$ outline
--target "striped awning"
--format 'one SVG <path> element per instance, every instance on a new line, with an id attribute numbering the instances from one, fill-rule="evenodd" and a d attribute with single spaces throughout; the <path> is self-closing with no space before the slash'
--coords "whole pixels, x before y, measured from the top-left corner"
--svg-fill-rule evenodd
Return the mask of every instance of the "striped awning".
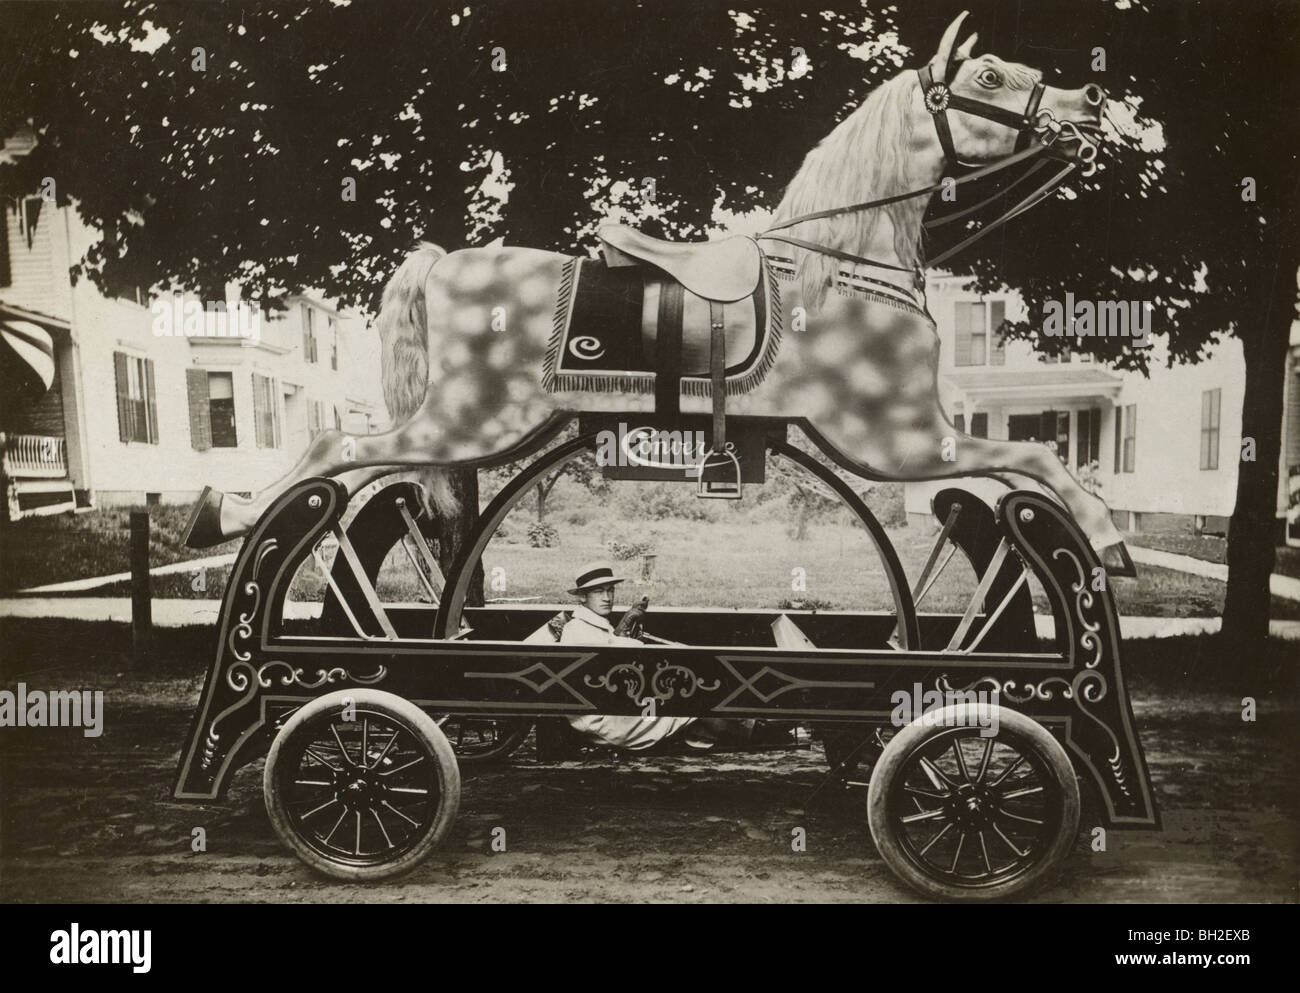
<path id="1" fill-rule="evenodd" d="M 55 371 L 54 350 L 53 341 L 48 331 L 33 322 L 8 318 L 0 319 L 0 340 L 3 344 L 3 357 L 6 364 L 14 362 L 23 364 L 43 385 L 41 392 L 47 391 L 53 383 Z"/>

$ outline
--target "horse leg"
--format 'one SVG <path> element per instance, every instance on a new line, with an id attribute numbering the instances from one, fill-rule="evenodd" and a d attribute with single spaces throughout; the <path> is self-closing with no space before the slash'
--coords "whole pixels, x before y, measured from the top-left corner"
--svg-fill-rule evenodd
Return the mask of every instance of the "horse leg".
<path id="1" fill-rule="evenodd" d="M 865 476 L 901 481 L 925 481 L 966 476 L 995 476 L 999 473 L 1013 473 L 1033 479 L 1055 494 L 1074 517 L 1107 567 L 1121 574 L 1132 569 L 1123 542 L 1123 538 L 1111 519 L 1107 505 L 1100 498 L 1085 491 L 1061 461 L 1044 444 L 977 438 L 954 429 L 938 409 L 903 431 L 886 424 L 868 424 L 868 457 L 865 462 L 849 454 L 845 447 L 835 445 L 848 460 L 863 468 Z"/>

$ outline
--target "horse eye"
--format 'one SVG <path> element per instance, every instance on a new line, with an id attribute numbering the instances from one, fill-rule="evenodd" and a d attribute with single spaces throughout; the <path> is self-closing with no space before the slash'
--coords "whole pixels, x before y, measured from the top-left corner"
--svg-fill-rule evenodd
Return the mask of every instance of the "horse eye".
<path id="1" fill-rule="evenodd" d="M 998 72 L 990 68 L 986 68 L 977 75 L 976 80 L 979 84 L 988 88 L 997 88 L 1001 83 L 1001 77 Z"/>

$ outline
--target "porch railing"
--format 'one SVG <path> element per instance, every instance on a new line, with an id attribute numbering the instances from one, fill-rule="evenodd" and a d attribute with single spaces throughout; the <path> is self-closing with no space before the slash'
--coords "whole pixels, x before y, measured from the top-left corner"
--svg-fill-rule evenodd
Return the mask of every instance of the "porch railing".
<path id="1" fill-rule="evenodd" d="M 2 453 L 4 475 L 8 478 L 66 478 L 68 473 L 66 440 L 61 437 L 24 434 L 0 434 L 0 449 Z"/>

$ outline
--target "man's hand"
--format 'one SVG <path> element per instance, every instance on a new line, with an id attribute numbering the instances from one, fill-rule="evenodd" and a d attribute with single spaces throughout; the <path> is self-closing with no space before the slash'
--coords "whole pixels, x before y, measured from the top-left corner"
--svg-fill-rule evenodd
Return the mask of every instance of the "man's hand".
<path id="1" fill-rule="evenodd" d="M 615 634 L 627 637 L 637 637 L 641 634 L 642 621 L 648 609 L 648 596 L 643 596 L 640 602 L 629 609 L 623 616 L 615 629 Z"/>

